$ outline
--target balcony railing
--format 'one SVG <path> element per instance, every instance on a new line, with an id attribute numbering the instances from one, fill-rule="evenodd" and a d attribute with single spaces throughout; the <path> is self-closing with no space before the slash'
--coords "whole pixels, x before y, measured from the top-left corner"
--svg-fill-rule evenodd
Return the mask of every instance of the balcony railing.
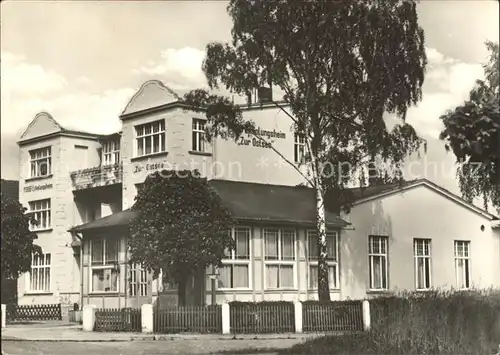
<path id="1" fill-rule="evenodd" d="M 97 187 L 110 185 L 122 183 L 123 173 L 123 168 L 122 164 L 114 164 L 110 165 L 106 165 L 75 171 L 70 174 L 74 190 L 78 190 Z"/>

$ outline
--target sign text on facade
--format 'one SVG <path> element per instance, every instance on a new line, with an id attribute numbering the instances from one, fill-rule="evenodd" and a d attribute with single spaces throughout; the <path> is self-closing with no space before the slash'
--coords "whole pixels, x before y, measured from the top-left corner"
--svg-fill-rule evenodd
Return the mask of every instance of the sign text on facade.
<path id="1" fill-rule="evenodd" d="M 165 163 L 163 162 L 158 162 L 156 163 L 148 163 L 144 165 L 136 165 L 134 168 L 134 173 L 138 173 L 144 171 L 153 171 L 161 169 L 165 169 Z"/>
<path id="2" fill-rule="evenodd" d="M 47 183 L 45 184 L 35 185 L 25 186 L 23 190 L 25 191 L 23 192 L 29 192 L 43 190 L 50 189 L 53 187 L 52 183 Z"/>
<path id="3" fill-rule="evenodd" d="M 271 148 L 271 143 L 264 140 L 267 139 L 275 138 L 280 139 L 286 139 L 286 135 L 284 132 L 280 132 L 275 130 L 264 130 L 258 127 L 254 135 L 258 137 L 252 137 L 251 133 L 247 133 L 247 137 L 242 137 L 237 141 L 237 145 L 244 146 L 249 146 L 267 148 Z"/>

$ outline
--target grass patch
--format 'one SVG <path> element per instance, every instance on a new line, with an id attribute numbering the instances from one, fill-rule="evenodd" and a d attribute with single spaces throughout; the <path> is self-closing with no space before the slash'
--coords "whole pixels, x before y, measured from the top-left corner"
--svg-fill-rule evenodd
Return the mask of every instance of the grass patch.
<path id="1" fill-rule="evenodd" d="M 375 299 L 370 301 L 372 328 L 368 333 L 337 336 L 328 336 L 312 340 L 278 352 L 281 354 L 319 354 L 364 355 L 384 354 L 391 355 L 437 354 L 446 355 L 468 355 L 495 354 L 500 343 L 500 290 L 482 291 L 452 292 L 433 291 L 424 293 L 404 293 L 394 296 Z"/>

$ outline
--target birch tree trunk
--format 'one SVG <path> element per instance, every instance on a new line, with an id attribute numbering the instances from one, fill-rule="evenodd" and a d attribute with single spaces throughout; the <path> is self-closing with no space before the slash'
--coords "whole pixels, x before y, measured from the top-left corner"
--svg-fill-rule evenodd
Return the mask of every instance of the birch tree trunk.
<path id="1" fill-rule="evenodd" d="M 318 262 L 318 296 L 320 301 L 329 301 L 330 299 L 329 283 L 327 257 L 326 232 L 326 225 L 324 197 L 324 191 L 320 182 L 316 187 L 316 203 L 317 225 Z"/>

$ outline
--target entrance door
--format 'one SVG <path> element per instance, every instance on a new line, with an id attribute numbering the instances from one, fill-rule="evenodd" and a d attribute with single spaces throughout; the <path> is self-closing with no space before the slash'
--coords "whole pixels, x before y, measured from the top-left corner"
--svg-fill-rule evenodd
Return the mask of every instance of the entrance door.
<path id="1" fill-rule="evenodd" d="M 129 274 L 129 288 L 128 292 L 129 302 L 129 306 L 133 308 L 140 308 L 142 304 L 152 303 L 152 275 L 147 272 L 147 270 L 143 269 L 141 265 L 137 264 L 130 265 Z"/>

